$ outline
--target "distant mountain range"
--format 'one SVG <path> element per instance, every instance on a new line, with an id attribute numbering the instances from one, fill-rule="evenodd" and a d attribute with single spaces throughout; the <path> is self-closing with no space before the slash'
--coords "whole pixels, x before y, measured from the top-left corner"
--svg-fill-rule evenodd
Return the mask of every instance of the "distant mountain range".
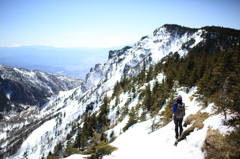
<path id="1" fill-rule="evenodd" d="M 58 74 L 72 77 L 76 78 L 81 79 L 85 78 L 86 73 L 88 73 L 91 67 L 92 67 L 97 63 L 104 63 L 107 59 L 108 54 L 109 50 L 112 50 L 122 48 L 122 46 L 110 48 L 82 48 L 84 47 L 76 48 L 59 48 L 48 46 L 22 46 L 18 47 L 0 47 L 0 65 L 5 65 L 15 67 L 19 67 L 29 69 L 31 70 L 34 69 L 45 71 L 52 74 Z"/>

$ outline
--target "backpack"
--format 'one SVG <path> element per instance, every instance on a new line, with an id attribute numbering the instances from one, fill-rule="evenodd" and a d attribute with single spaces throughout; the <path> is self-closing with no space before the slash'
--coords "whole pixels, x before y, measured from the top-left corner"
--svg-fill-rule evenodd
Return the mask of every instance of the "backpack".
<path id="1" fill-rule="evenodd" d="M 181 104 L 178 104 L 178 108 L 176 112 L 176 118 L 183 118 L 185 115 L 185 107 L 183 106 L 185 106 L 184 102 L 181 106 Z"/>

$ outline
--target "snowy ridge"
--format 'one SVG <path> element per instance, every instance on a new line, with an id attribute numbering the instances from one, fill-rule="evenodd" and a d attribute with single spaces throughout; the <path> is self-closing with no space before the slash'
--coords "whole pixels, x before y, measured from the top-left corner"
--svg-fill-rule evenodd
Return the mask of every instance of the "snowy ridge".
<path id="1" fill-rule="evenodd" d="M 121 79 L 122 74 L 126 74 L 128 76 L 134 75 L 138 73 L 142 69 L 143 65 L 143 61 L 145 61 L 149 64 L 155 64 L 160 61 L 163 57 L 167 55 L 171 52 L 173 53 L 178 52 L 182 56 L 188 52 L 186 48 L 182 48 L 183 45 L 187 43 L 189 48 L 191 48 L 195 46 L 203 40 L 203 34 L 207 32 L 201 29 L 200 29 L 193 33 L 186 32 L 185 34 L 179 35 L 177 31 L 172 33 L 167 31 L 166 27 L 163 26 L 156 30 L 159 30 L 143 38 L 139 41 L 132 47 L 126 47 L 120 50 L 110 51 L 109 54 L 109 59 L 104 65 L 98 64 L 87 74 L 86 79 L 86 87 L 91 89 L 91 86 L 96 85 L 102 78 L 109 79 L 114 78 Z M 192 39 L 192 43 L 189 43 Z"/>
<path id="2" fill-rule="evenodd" d="M 164 26 L 157 29 L 154 33 L 144 37 L 132 47 L 126 47 L 121 50 L 110 51 L 108 61 L 103 65 L 98 64 L 88 73 L 84 82 L 78 87 L 68 91 L 62 91 L 57 95 L 51 97 L 50 101 L 43 106 L 41 110 L 38 110 L 36 118 L 42 119 L 48 113 L 52 118 L 34 130 L 23 143 L 17 153 L 9 158 L 19 159 L 27 154 L 28 158 L 33 158 L 47 157 L 50 151 L 53 152 L 55 146 L 59 143 L 63 144 L 63 150 L 69 142 L 66 139 L 68 134 L 73 131 L 71 125 L 76 124 L 83 125 L 83 120 L 82 115 L 87 111 L 87 106 L 92 103 L 93 109 L 90 114 L 99 112 L 100 107 L 103 103 L 105 96 L 111 97 L 113 93 L 113 86 L 125 76 L 129 77 L 137 75 L 144 67 L 148 67 L 157 63 L 165 56 L 172 52 L 177 52 L 182 56 L 188 53 L 188 49 L 194 47 L 204 40 L 204 34 L 206 31 L 201 29 L 194 31 L 188 31 L 181 33 L 177 30 L 170 31 Z M 117 138 L 111 145 L 118 147 L 118 150 L 112 153 L 112 155 L 102 157 L 106 159 L 114 158 L 119 159 L 126 159 L 139 158 L 137 159 L 180 158 L 188 159 L 197 158 L 204 158 L 204 153 L 200 150 L 209 127 L 220 130 L 224 135 L 226 128 L 221 124 L 222 116 L 218 115 L 214 115 L 211 109 L 213 103 L 209 104 L 206 108 L 200 111 L 209 113 L 210 117 L 204 122 L 204 127 L 199 130 L 195 130 L 184 140 L 178 143 L 178 147 L 173 146 L 175 140 L 173 126 L 173 121 L 169 123 L 165 126 L 151 133 L 151 127 L 154 121 L 148 113 L 146 121 L 135 124 L 123 133 L 122 130 L 128 121 L 130 115 L 126 115 L 120 122 L 117 122 L 119 117 L 116 115 L 117 109 L 122 110 L 127 104 L 129 111 L 132 107 L 136 107 L 140 102 L 138 93 L 134 99 L 131 92 L 122 92 L 119 96 L 119 101 L 115 98 L 109 102 L 110 111 L 108 115 L 111 129 L 106 132 L 109 139 L 112 131 Z M 187 94 L 184 88 L 176 87 L 177 91 L 175 95 L 182 94 L 183 100 L 187 107 L 185 119 L 191 114 L 197 113 L 201 108 L 201 101 L 197 101 L 193 96 L 197 88 L 193 87 Z M 164 77 L 163 73 L 159 73 L 156 78 L 140 87 L 136 92 L 141 89 L 145 89 L 148 83 L 152 87 L 157 80 L 160 84 Z M 66 159 L 84 158 L 84 155 L 72 155 Z M 144 111 L 140 108 L 137 112 L 138 116 Z M 0 138 L 2 139 L 7 135 L 4 133 Z M 2 146 L 8 146 L 7 140 Z M 164 105 L 159 113 L 165 109 Z M 72 140 L 77 137 L 73 136 Z M 187 129 L 189 126 L 183 129 Z"/>
<path id="3" fill-rule="evenodd" d="M 12 118 L 13 116 L 17 117 L 21 111 L 24 111 L 30 107 L 28 106 L 39 106 L 47 102 L 49 97 L 59 91 L 66 91 L 74 88 L 81 85 L 83 81 L 69 77 L 61 75 L 56 75 L 37 70 L 29 70 L 21 68 L 17 68 L 8 66 L 0 65 L 0 96 L 1 100 L 0 111 L 0 119 L 4 118 L 7 119 Z"/>
<path id="4" fill-rule="evenodd" d="M 17 81 L 23 83 L 28 86 L 31 87 L 35 87 L 39 89 L 40 90 L 47 90 L 48 93 L 52 94 L 58 90 L 68 90 L 76 87 L 80 85 L 83 81 L 61 75 L 55 75 L 47 73 L 42 71 L 36 70 L 29 70 L 21 68 L 17 68 L 8 66 L 0 65 L 0 74 L 2 79 L 9 79 L 13 81 Z"/>
<path id="5" fill-rule="evenodd" d="M 19 113 L 26 110 L 32 106 L 39 106 L 47 102 L 49 97 L 59 91 L 66 91 L 74 88 L 81 85 L 83 81 L 69 77 L 61 75 L 56 75 L 37 70 L 29 70 L 21 68 L 17 68 L 8 66 L 0 65 L 0 96 L 1 100 L 0 113 L 0 119 L 9 119 L 13 117 L 18 117 Z"/>

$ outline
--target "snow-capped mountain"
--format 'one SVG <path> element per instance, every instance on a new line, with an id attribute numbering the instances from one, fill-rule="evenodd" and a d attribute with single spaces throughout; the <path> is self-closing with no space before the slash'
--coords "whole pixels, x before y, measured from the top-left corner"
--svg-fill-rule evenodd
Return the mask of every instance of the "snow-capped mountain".
<path id="1" fill-rule="evenodd" d="M 47 102 L 47 98 L 59 91 L 66 91 L 74 88 L 81 85 L 82 81 L 77 79 L 72 78 L 61 75 L 55 75 L 47 73 L 42 71 L 36 70 L 29 70 L 21 68 L 17 68 L 8 66 L 0 65 L 0 79 L 1 83 L 0 86 L 0 90 L 1 94 L 5 100 L 1 100 L 6 104 L 1 103 L 1 112 L 8 112 L 11 110 L 19 112 L 25 109 L 23 105 L 28 105 L 32 106 L 37 105 L 39 106 Z"/>
<path id="2" fill-rule="evenodd" d="M 166 27 L 161 27 L 157 29 L 151 34 L 147 36 L 143 37 L 132 47 L 127 46 L 122 49 L 118 50 L 109 50 L 109 59 L 104 65 L 98 64 L 93 68 L 91 70 L 87 75 L 85 81 L 87 88 L 91 88 L 92 86 L 97 84 L 101 80 L 111 80 L 111 78 L 120 80 L 124 75 L 129 76 L 133 76 L 139 73 L 143 69 L 144 61 L 148 65 L 153 65 L 160 61 L 162 58 L 172 52 L 173 53 L 178 52 L 182 56 L 186 55 L 189 48 L 192 48 L 198 44 L 203 41 L 206 36 L 207 31 L 201 29 L 197 30 L 188 29 L 184 30 L 184 29 L 178 26 L 173 30 L 168 28 L 168 26 L 164 26 Z"/>
<path id="3" fill-rule="evenodd" d="M 52 94 L 58 91 L 65 91 L 74 88 L 78 86 L 82 83 L 82 81 L 74 78 L 68 77 L 61 75 L 55 75 L 51 74 L 38 70 L 29 70 L 21 68 L 16 68 L 8 66 L 4 66 L 2 65 L 0 66 L 0 70 L 1 78 L 4 79 L 9 79 L 9 80 L 21 82 L 30 87 L 35 87 L 39 89 L 40 90 L 48 92 L 46 93 Z"/>
<path id="4" fill-rule="evenodd" d="M 118 147 L 118 150 L 114 152 L 112 156 L 105 156 L 104 159 L 113 158 L 177 158 L 204 158 L 205 152 L 205 148 L 203 144 L 206 140 L 206 135 L 209 129 L 217 129 L 224 135 L 229 129 L 220 122 L 224 118 L 211 110 L 215 103 L 202 102 L 199 97 L 203 96 L 196 93 L 198 89 L 196 86 L 190 88 L 181 86 L 176 80 L 172 79 L 172 87 L 168 88 L 166 73 L 160 69 L 165 63 L 167 58 L 175 53 L 178 57 L 185 58 L 190 51 L 194 54 L 195 49 L 204 47 L 211 42 L 213 43 L 205 50 L 208 54 L 212 54 L 219 48 L 224 50 L 222 44 L 228 44 L 227 48 L 232 48 L 239 41 L 239 37 L 220 34 L 219 32 L 209 30 L 208 28 L 194 29 L 182 27 L 177 25 L 165 25 L 155 30 L 152 34 L 141 38 L 133 47 L 125 47 L 120 50 L 113 50 L 109 51 L 109 57 L 107 62 L 103 65 L 99 64 L 95 65 L 86 76 L 85 80 L 80 86 L 68 91 L 61 91 L 50 99 L 41 109 L 33 109 L 21 115 L 21 122 L 10 123 L 10 121 L 3 121 L 0 139 L 2 148 L 0 157 L 19 159 L 19 158 L 64 157 L 71 155 L 70 150 L 74 150 L 75 153 L 80 153 L 80 150 L 84 150 L 91 143 L 89 139 L 92 135 L 92 129 L 94 129 L 109 141 L 113 141 L 112 145 Z M 174 139 L 173 121 L 165 118 L 165 116 L 169 116 L 168 112 L 174 99 L 178 93 L 182 95 L 187 107 L 186 115 L 184 119 L 186 136 L 178 145 L 187 149 L 177 149 L 173 147 Z M 195 116 L 201 118 L 200 126 L 195 124 L 197 120 Z M 73 155 L 68 158 L 79 158 L 84 157 L 83 155 Z M 14 131 L 8 132 L 9 128 Z M 218 37 L 225 37 L 221 39 Z"/>

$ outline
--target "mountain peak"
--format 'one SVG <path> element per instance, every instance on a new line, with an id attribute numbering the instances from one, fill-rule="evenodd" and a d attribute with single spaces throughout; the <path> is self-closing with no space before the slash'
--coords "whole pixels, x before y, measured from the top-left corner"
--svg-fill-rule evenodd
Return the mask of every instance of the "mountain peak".
<path id="1" fill-rule="evenodd" d="M 121 56 L 126 50 L 132 48 L 131 46 L 126 46 L 121 49 L 119 50 L 110 50 L 109 53 L 108 60 L 113 58 L 113 57 L 117 55 L 117 56 Z"/>
<path id="2" fill-rule="evenodd" d="M 159 30 L 163 29 L 167 29 L 165 30 L 171 33 L 176 32 L 181 35 L 188 31 L 189 32 L 195 32 L 199 29 L 186 27 L 180 25 L 174 24 L 167 24 L 163 25 L 163 26 L 156 29 L 155 30 L 153 33 L 155 36 L 158 31 L 159 33 Z"/>

